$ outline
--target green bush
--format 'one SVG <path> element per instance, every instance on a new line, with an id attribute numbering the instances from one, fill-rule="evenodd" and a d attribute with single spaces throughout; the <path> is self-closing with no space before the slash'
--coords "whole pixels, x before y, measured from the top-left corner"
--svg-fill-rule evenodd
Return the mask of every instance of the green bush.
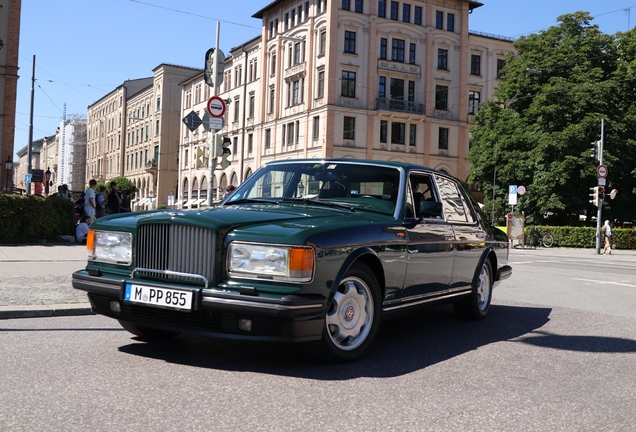
<path id="1" fill-rule="evenodd" d="M 53 197 L 45 198 L 39 195 L 26 196 L 10 194 L 0 194 L 0 244 L 14 244 L 39 242 L 43 240 L 51 241 L 56 239 L 58 235 L 74 235 L 76 220 L 74 203 L 68 199 Z"/>
<path id="2" fill-rule="evenodd" d="M 559 226 L 537 226 L 538 231 L 547 230 L 554 236 L 554 247 L 591 248 L 596 248 L 596 227 L 581 227 Z M 628 228 L 612 228 L 613 241 L 616 245 L 616 249 L 636 249 L 636 229 Z M 529 238 L 529 233 L 533 226 L 525 226 L 525 232 L 526 238 Z M 601 238 L 601 247 L 603 247 L 603 243 Z"/>

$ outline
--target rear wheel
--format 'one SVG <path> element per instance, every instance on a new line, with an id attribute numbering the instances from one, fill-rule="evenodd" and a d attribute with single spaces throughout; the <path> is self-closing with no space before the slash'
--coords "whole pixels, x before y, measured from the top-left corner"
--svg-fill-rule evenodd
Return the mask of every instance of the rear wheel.
<path id="1" fill-rule="evenodd" d="M 549 233 L 545 233 L 542 238 L 542 242 L 544 247 L 549 248 L 553 245 L 554 241 L 554 240 L 553 236 Z"/>
<path id="2" fill-rule="evenodd" d="M 360 358 L 368 349 L 377 334 L 381 309 L 379 285 L 372 271 L 365 265 L 361 263 L 356 263 L 348 271 L 338 287 L 325 320 L 325 324 L 321 341 L 314 342 L 314 347 L 316 352 L 323 361 L 338 362 L 352 361 Z"/>
<path id="3" fill-rule="evenodd" d="M 476 320 L 485 318 L 488 313 L 491 301 L 493 280 L 492 273 L 492 266 L 487 258 L 482 265 L 479 271 L 475 278 L 470 296 L 463 300 L 454 304 L 455 310 L 458 315 L 463 318 Z"/>
<path id="4" fill-rule="evenodd" d="M 155 341 L 172 339 L 180 334 L 179 333 L 166 330 L 157 329 L 148 327 L 142 326 L 128 322 L 119 320 L 120 325 L 126 330 L 135 335 L 145 340 L 151 341 Z"/>

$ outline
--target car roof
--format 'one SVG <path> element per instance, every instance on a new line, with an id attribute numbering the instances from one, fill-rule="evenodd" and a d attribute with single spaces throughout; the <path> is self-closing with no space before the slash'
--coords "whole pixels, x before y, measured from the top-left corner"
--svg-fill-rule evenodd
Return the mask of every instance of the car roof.
<path id="1" fill-rule="evenodd" d="M 453 177 L 446 173 L 421 165 L 397 161 L 371 160 L 361 159 L 339 158 L 306 158 L 304 159 L 290 159 L 267 162 L 264 166 L 281 165 L 293 163 L 335 163 L 358 164 L 364 164 L 380 166 L 400 168 L 406 171 L 422 170 L 449 177 Z"/>

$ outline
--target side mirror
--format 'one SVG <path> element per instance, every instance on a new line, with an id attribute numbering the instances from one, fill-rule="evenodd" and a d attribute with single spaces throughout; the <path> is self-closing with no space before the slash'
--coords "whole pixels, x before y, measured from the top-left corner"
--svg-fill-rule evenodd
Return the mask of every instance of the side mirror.
<path id="1" fill-rule="evenodd" d="M 420 204 L 420 217 L 425 218 L 441 218 L 443 213 L 443 207 L 441 202 L 433 201 L 422 201 Z"/>

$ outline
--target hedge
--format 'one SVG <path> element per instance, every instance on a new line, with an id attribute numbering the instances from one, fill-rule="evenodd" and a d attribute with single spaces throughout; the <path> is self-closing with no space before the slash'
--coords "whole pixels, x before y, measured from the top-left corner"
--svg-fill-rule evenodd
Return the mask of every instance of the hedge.
<path id="1" fill-rule="evenodd" d="M 34 243 L 44 241 L 55 241 L 59 235 L 74 235 L 76 221 L 74 204 L 71 200 L 55 197 L 46 198 L 40 195 L 25 196 L 14 194 L 0 194 L 0 244 L 15 244 Z"/>
<path id="2" fill-rule="evenodd" d="M 540 231 L 547 230 L 554 236 L 554 247 L 591 248 L 596 248 L 596 227 L 581 227 L 559 226 L 535 226 Z M 636 229 L 630 228 L 612 228 L 612 234 L 616 249 L 636 249 Z M 532 226 L 526 226 L 524 231 L 527 239 Z M 603 246 L 603 239 L 601 239 L 601 249 Z"/>

